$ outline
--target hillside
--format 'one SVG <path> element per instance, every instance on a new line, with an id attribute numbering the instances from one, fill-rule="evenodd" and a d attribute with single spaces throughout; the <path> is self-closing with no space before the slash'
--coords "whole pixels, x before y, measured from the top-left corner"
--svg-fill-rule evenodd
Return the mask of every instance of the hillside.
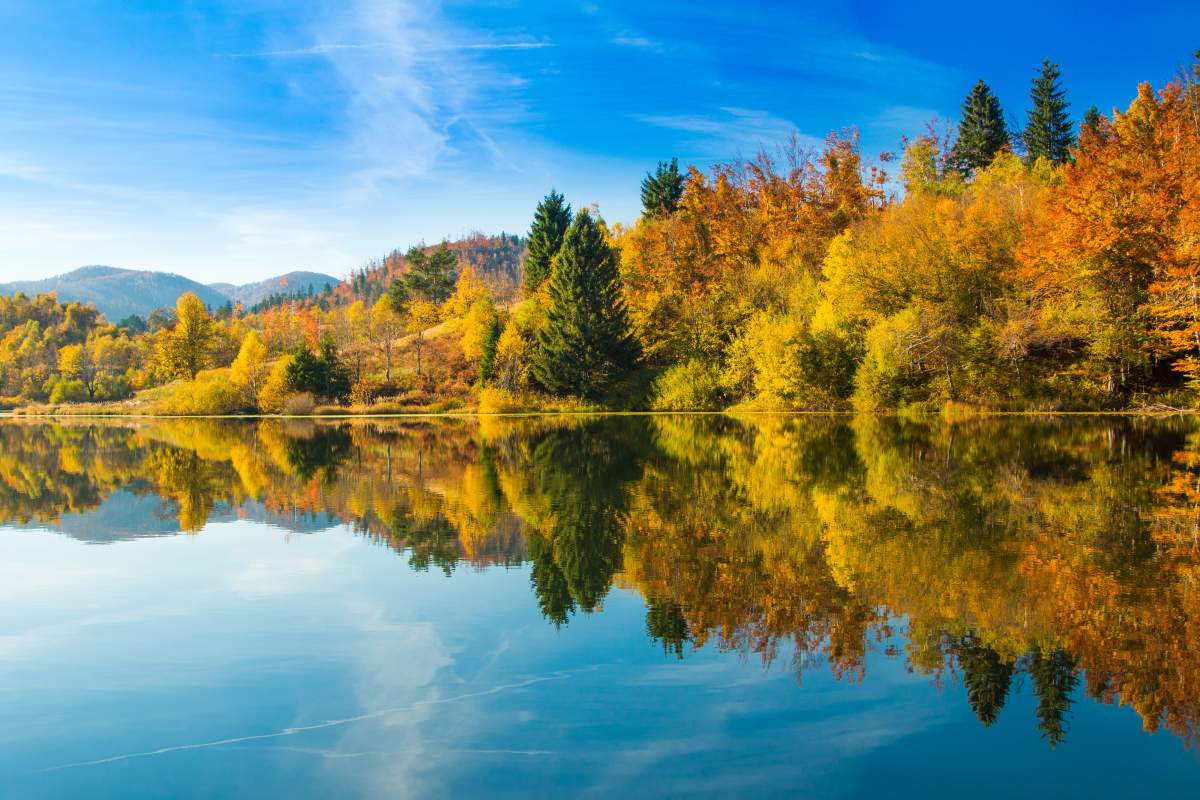
<path id="1" fill-rule="evenodd" d="M 211 288 L 221 293 L 236 303 L 240 303 L 248 308 L 273 296 L 311 293 L 317 294 L 323 291 L 327 285 L 331 287 L 336 286 L 340 279 L 327 274 L 303 271 L 295 271 L 261 281 L 238 286 L 226 283 L 210 284 Z"/>
<path id="2" fill-rule="evenodd" d="M 473 267 L 501 301 L 510 299 L 515 295 L 521 280 L 527 242 L 523 236 L 504 233 L 492 236 L 474 232 L 465 238 L 445 243 L 458 256 L 458 268 Z M 406 272 L 405 256 L 401 250 L 394 250 L 383 258 L 374 260 L 335 286 L 332 295 L 334 305 L 360 300 L 372 302 L 384 293 L 395 279 Z M 441 243 L 422 248 L 428 253 L 433 252 Z"/>
<path id="3" fill-rule="evenodd" d="M 225 304 L 229 298 L 224 294 L 197 282 L 176 274 L 159 272 L 130 270 L 106 266 L 87 266 L 48 279 L 0 284 L 0 294 L 11 295 L 21 292 L 31 296 L 41 293 L 56 293 L 60 302 L 78 301 L 92 304 L 110 320 L 116 321 L 133 314 L 145 316 L 157 308 L 173 306 L 179 295 L 189 291 L 194 292 L 206 305 L 217 307 Z"/>
<path id="4" fill-rule="evenodd" d="M 105 266 L 87 266 L 48 279 L 0 284 L 0 294 L 11 295 L 21 292 L 31 296 L 41 293 L 55 292 L 61 302 L 79 301 L 92 304 L 111 321 L 118 321 L 132 314 L 145 317 L 157 308 L 173 307 L 178 296 L 189 291 L 194 292 L 209 307 L 216 308 L 231 302 L 239 303 L 248 308 L 273 296 L 322 292 L 326 286 L 335 287 L 340 280 L 327 274 L 298 271 L 241 286 L 223 283 L 205 285 L 179 275 L 164 272 L 131 270 Z"/>

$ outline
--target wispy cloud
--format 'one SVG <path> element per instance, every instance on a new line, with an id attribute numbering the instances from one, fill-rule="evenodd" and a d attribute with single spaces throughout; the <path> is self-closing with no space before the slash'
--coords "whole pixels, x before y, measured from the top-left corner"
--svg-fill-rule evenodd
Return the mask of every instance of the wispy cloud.
<path id="1" fill-rule="evenodd" d="M 659 44 L 653 40 L 645 36 L 627 33 L 618 35 L 610 39 L 611 43 L 619 46 L 643 49 L 659 49 Z"/>
<path id="2" fill-rule="evenodd" d="M 426 177 L 445 156 L 455 154 L 455 127 L 473 131 L 475 140 L 488 143 L 476 155 L 502 164 L 505 160 L 482 118 L 503 102 L 503 93 L 516 91 L 522 82 L 481 57 L 486 52 L 534 50 L 552 47 L 551 41 L 527 39 L 485 41 L 454 28 L 441 17 L 435 4 L 381 0 L 355 0 L 329 16 L 315 21 L 310 31 L 315 41 L 306 47 L 269 51 L 282 60 L 292 56 L 320 57 L 326 60 L 344 90 L 344 149 L 352 163 L 353 185 L 358 190 L 378 191 L 388 181 Z"/>
<path id="3" fill-rule="evenodd" d="M 702 152 L 728 155 L 745 154 L 762 149 L 770 149 L 783 143 L 795 136 L 802 146 L 821 146 L 822 140 L 799 132 L 795 124 L 763 110 L 734 107 L 721 107 L 715 114 L 701 115 L 684 114 L 676 115 L 642 115 L 637 118 L 646 124 L 661 128 L 684 132 L 693 135 L 687 145 Z"/>
<path id="4" fill-rule="evenodd" d="M 272 50 L 236 55 L 241 58 L 281 58 L 325 56 L 342 51 L 355 51 L 386 50 L 394 45 L 394 42 L 382 42 L 348 43 L 325 43 L 289 49 Z M 429 48 L 431 52 L 475 51 L 534 50 L 553 47 L 554 43 L 543 41 L 506 41 L 504 42 L 472 42 L 442 45 Z"/>

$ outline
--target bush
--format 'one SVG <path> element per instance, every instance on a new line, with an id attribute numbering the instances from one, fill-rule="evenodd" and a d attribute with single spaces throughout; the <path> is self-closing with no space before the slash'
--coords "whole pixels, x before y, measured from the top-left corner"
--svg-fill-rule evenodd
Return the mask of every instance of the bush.
<path id="1" fill-rule="evenodd" d="M 911 344 L 916 341 L 928 341 L 935 338 L 932 327 L 918 308 L 910 307 L 878 323 L 867 332 L 865 357 L 856 375 L 854 399 L 855 406 L 862 411 L 872 411 L 894 409 L 906 404 L 925 400 L 928 396 L 921 360 Z"/>
<path id="2" fill-rule="evenodd" d="M 282 414 L 289 416 L 311 416 L 316 405 L 314 396 L 308 392 L 300 392 L 287 395 L 284 399 L 282 405 Z"/>
<path id="3" fill-rule="evenodd" d="M 660 375 L 653 385 L 651 404 L 652 409 L 663 411 L 709 411 L 720 410 L 724 405 L 724 395 L 720 386 L 718 370 L 711 365 L 695 358 L 672 366 Z"/>
<path id="4" fill-rule="evenodd" d="M 154 407 L 155 413 L 170 415 L 221 415 L 238 413 L 246 410 L 242 393 L 230 382 L 228 369 L 199 372 L 194 380 L 185 380 L 163 387 L 165 391 Z"/>
<path id="5" fill-rule="evenodd" d="M 49 402 L 54 405 L 71 402 L 81 402 L 87 399 L 87 391 L 82 381 L 78 380 L 60 380 L 53 385 L 49 395 Z"/>

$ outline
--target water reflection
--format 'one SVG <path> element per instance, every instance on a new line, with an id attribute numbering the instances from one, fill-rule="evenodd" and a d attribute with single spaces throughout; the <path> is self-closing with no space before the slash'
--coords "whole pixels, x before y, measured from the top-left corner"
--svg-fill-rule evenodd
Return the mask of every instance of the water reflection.
<path id="1" fill-rule="evenodd" d="M 1149 732 L 1163 727 L 1194 747 L 1200 717 L 1200 435 L 1191 421 L 1126 418 L 1025 419 L 951 424 L 883 419 L 661 417 L 227 423 L 203 420 L 62 424 L 0 423 L 0 521 L 53 526 L 88 541 L 203 530 L 207 522 L 241 516 L 302 532 L 340 523 L 402 555 L 414 569 L 444 571 L 530 564 L 532 599 L 552 626 L 601 610 L 614 584 L 638 592 L 646 602 L 646 638 L 673 660 L 707 644 L 774 662 L 787 652 L 792 670 L 829 669 L 846 682 L 866 681 L 867 652 L 880 650 L 936 683 L 962 681 L 970 708 L 984 727 L 998 720 L 1016 681 L 1027 680 L 1037 698 L 1034 723 L 1051 748 L 1069 736 L 1072 704 L 1084 697 L 1133 706 Z"/>

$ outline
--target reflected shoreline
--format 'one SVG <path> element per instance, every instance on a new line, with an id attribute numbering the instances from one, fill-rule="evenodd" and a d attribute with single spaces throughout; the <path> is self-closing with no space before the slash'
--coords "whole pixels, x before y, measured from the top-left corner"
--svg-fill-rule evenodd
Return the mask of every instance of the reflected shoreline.
<path id="1" fill-rule="evenodd" d="M 341 526 L 398 554 L 411 569 L 452 573 L 459 568 L 528 567 L 533 601 L 549 624 L 562 627 L 581 614 L 599 613 L 614 586 L 636 593 L 646 602 L 645 636 L 673 660 L 708 645 L 773 662 L 790 652 L 792 670 L 823 669 L 850 683 L 867 680 L 868 655 L 896 658 L 934 682 L 962 682 L 972 710 L 984 727 L 997 721 L 1015 680 L 1028 679 L 1037 695 L 1036 727 L 1052 748 L 1069 735 L 1072 704 L 1084 698 L 1134 707 L 1148 731 L 1165 729 L 1195 748 L 1200 719 L 1200 591 L 1200 429 L 1189 416 L 1029 415 L 955 420 L 819 415 L 555 414 L 526 416 L 406 415 L 384 418 L 71 418 L 6 420 L 0 424 L 0 519 L 12 527 L 56 527 L 64 534 L 93 544 L 202 531 L 208 523 L 243 517 L 304 534 Z"/>

